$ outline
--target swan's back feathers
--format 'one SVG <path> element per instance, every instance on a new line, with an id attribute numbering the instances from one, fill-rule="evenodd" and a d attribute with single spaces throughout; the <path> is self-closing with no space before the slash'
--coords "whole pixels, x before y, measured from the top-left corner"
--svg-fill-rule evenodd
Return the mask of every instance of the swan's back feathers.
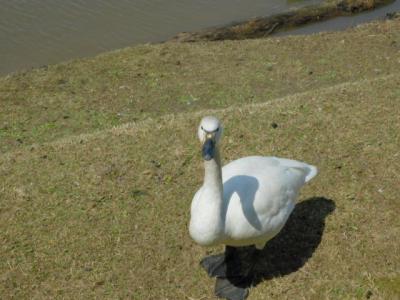
<path id="1" fill-rule="evenodd" d="M 255 156 L 248 156 L 229 163 L 223 167 L 223 176 L 226 180 L 233 176 L 238 175 L 251 175 L 255 174 L 262 169 L 277 168 L 285 168 L 299 171 L 301 173 L 304 175 L 304 183 L 309 181 L 316 176 L 318 172 L 316 167 L 303 162 L 298 161 L 289 159 L 273 157 Z"/>

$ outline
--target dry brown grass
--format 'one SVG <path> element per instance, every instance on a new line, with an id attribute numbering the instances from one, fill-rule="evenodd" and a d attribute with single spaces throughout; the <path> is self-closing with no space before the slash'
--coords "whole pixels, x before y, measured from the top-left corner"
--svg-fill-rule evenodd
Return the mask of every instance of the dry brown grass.
<path id="1" fill-rule="evenodd" d="M 134 124 L 86 137 L 13 151 L 0 158 L 1 198 L 0 294 L 5 298 L 53 298 L 212 299 L 213 283 L 199 267 L 197 262 L 209 251 L 192 243 L 187 233 L 188 212 L 192 195 L 201 183 L 202 169 L 195 129 L 200 118 L 188 114 Z M 258 285 L 252 289 L 249 299 L 354 299 L 394 299 L 398 297 L 399 271 L 399 189 L 400 75 L 395 74 L 361 82 L 291 96 L 261 105 L 214 111 L 224 122 L 226 129 L 222 147 L 226 161 L 250 154 L 275 155 L 299 159 L 318 165 L 320 172 L 319 177 L 303 190 L 299 206 L 282 234 L 270 243 L 265 252 L 265 264 L 259 266 L 261 279 Z M 275 130 L 270 126 L 271 121 L 279 125 Z"/>

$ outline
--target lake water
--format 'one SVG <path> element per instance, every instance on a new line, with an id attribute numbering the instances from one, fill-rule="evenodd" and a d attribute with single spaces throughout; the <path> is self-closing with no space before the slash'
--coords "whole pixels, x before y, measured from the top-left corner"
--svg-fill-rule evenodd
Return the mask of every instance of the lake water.
<path id="1" fill-rule="evenodd" d="M 0 0 L 0 74 L 5 74 L 19 70 L 55 63 L 78 57 L 92 56 L 101 52 L 133 45 L 139 43 L 163 41 L 182 31 L 191 31 L 213 26 L 221 25 L 258 16 L 266 16 L 297 8 L 322 2 L 323 0 L 170 0 L 120 0 L 116 1 L 90 0 Z M 388 11 L 400 10 L 400 0 L 390 6 L 371 13 L 361 14 L 360 17 L 343 18 L 309 26 L 296 30 L 292 33 L 307 33 L 323 30 L 339 29 L 382 16 Z"/>
<path id="2" fill-rule="evenodd" d="M 288 0 L 155 0 L 117 0 L 113 1 L 99 0 L 0 0 L 0 74 L 4 74 L 18 70 L 62 61 L 78 57 L 91 56 L 101 52 L 133 45 L 139 43 L 162 41 L 182 31 L 190 31 L 246 19 L 251 17 L 269 15 L 307 5 L 319 3 L 323 0 L 306 0 L 302 1 Z"/>

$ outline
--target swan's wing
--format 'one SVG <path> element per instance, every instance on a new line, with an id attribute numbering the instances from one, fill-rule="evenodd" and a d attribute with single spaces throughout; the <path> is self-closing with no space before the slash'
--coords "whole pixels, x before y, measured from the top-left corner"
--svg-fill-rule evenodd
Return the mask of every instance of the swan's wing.
<path id="1" fill-rule="evenodd" d="M 223 169 L 224 191 L 224 197 L 226 208 L 226 229 L 229 235 L 238 238 L 246 236 L 253 236 L 268 235 L 273 236 L 282 228 L 294 207 L 298 193 L 301 187 L 316 174 L 316 168 L 304 163 L 292 160 L 273 157 L 246 157 L 233 162 L 227 165 Z"/>
<path id="2" fill-rule="evenodd" d="M 304 183 L 304 176 L 292 176 L 300 171 L 286 172 L 284 168 L 276 167 L 271 167 L 265 172 L 254 172 L 252 176 L 242 175 L 232 176 L 224 185 L 224 202 L 226 206 L 225 231 L 228 236 L 235 240 L 247 239 L 252 240 L 257 240 L 262 237 L 266 240 L 268 240 L 277 234 L 286 222 L 287 219 L 294 208 L 298 187 Z"/>

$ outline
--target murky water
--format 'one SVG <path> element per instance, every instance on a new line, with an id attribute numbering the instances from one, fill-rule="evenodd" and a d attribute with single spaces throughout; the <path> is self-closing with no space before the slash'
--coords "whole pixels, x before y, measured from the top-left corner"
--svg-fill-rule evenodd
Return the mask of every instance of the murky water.
<path id="1" fill-rule="evenodd" d="M 252 17 L 269 15 L 295 8 L 322 2 L 322 0 L 170 0 L 118 0 L 114 1 L 94 0 L 0 0 L 0 74 L 4 74 L 18 70 L 48 64 L 55 63 L 73 58 L 94 55 L 101 52 L 133 45 L 139 43 L 162 41 L 182 31 L 190 31 L 212 26 L 225 24 L 246 19 Z"/>
<path id="2" fill-rule="evenodd" d="M 0 75 L 23 69 L 59 62 L 74 58 L 94 55 L 105 51 L 134 45 L 138 43 L 155 42 L 167 39 L 182 31 L 191 31 L 213 26 L 224 25 L 231 22 L 244 20 L 253 17 L 270 15 L 308 5 L 320 3 L 324 0 L 167 0 L 118 0 L 114 1 L 94 0 L 0 0 Z M 392 4 L 374 11 L 350 17 L 343 17 L 303 27 L 290 32 L 289 34 L 307 34 L 320 31 L 337 30 L 375 19 L 384 17 L 389 12 L 400 10 L 400 0 Z"/>

